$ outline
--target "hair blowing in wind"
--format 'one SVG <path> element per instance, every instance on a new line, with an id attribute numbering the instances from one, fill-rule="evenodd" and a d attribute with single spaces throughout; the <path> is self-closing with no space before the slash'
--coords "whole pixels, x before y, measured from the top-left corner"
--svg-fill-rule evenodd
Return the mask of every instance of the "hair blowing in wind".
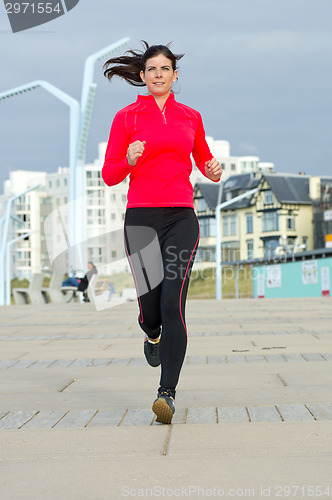
<path id="1" fill-rule="evenodd" d="M 117 76 L 123 79 L 131 85 L 140 87 L 145 85 L 140 76 L 140 72 L 145 70 L 146 61 L 151 58 L 161 54 L 171 60 L 173 71 L 177 70 L 177 61 L 182 58 L 185 54 L 175 54 L 169 49 L 170 44 L 164 45 L 154 45 L 150 46 L 146 41 L 142 40 L 143 45 L 145 46 L 145 50 L 129 50 L 124 54 L 130 54 L 127 55 L 111 58 L 104 64 L 103 68 L 105 69 L 104 76 L 110 80 L 115 76 Z"/>

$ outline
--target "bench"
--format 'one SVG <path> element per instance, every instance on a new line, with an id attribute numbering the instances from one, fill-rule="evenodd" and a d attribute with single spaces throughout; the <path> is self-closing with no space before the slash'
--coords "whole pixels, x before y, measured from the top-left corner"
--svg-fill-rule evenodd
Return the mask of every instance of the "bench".
<path id="1" fill-rule="evenodd" d="M 41 290 L 44 277 L 43 273 L 37 273 L 33 274 L 28 288 L 13 288 L 13 295 L 15 304 L 38 304 L 45 303 Z"/>
<path id="2" fill-rule="evenodd" d="M 43 296 L 46 303 L 52 302 L 53 303 L 65 303 L 65 297 L 61 291 L 64 274 L 57 272 L 53 272 L 49 286 L 50 287 L 42 287 L 41 292 Z"/>

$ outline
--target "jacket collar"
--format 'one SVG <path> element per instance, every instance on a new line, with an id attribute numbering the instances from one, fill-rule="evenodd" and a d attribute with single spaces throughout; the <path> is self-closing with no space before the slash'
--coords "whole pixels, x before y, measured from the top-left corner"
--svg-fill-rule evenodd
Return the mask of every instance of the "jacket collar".
<path id="1" fill-rule="evenodd" d="M 135 102 L 148 105 L 153 105 L 153 106 L 157 105 L 156 101 L 154 97 L 155 96 L 148 94 L 150 95 L 138 95 L 137 97 L 137 101 Z M 176 102 L 175 99 L 174 93 L 172 92 L 165 102 L 164 108 L 167 106 L 171 105 Z"/>

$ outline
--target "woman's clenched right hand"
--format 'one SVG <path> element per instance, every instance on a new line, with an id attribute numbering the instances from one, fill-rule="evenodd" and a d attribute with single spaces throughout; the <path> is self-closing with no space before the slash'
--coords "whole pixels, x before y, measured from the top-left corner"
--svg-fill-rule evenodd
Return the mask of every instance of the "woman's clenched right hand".
<path id="1" fill-rule="evenodd" d="M 127 158 L 129 165 L 133 167 L 136 165 L 138 158 L 142 156 L 145 148 L 146 141 L 141 141 L 137 140 L 129 145 L 127 152 Z"/>

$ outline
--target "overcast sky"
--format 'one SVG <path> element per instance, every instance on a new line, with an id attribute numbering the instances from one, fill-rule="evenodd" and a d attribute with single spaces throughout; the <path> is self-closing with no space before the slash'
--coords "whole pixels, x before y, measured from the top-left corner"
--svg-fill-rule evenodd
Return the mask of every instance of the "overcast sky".
<path id="1" fill-rule="evenodd" d="M 42 26 L 16 34 L 12 33 L 3 2 L 0 3 L 0 92 L 39 79 L 46 80 L 80 101 L 84 62 L 89 55 L 124 37 L 131 37 L 129 48 L 141 48 L 140 40 L 145 39 L 151 44 L 173 42 L 172 51 L 186 54 L 180 62 L 179 82 L 176 86 L 177 100 L 201 111 L 207 136 L 230 141 L 232 155 L 256 155 L 263 161 L 274 161 L 277 171 L 295 173 L 302 171 L 312 175 L 332 175 L 332 106 L 331 101 L 332 79 L 332 1 L 321 0 L 182 0 L 163 2 L 148 0 L 80 0 L 79 4 L 64 16 Z M 68 147 L 69 115 L 68 108 L 42 89 L 0 102 L 0 193 L 10 170 L 22 169 L 56 171 L 59 166 L 68 166 Z M 110 83 L 102 76 L 102 60 L 95 65 L 95 81 L 98 85 L 87 150 L 87 162 L 93 161 L 97 156 L 98 142 L 107 141 L 112 120 L 117 110 L 135 100 L 138 92 L 145 93 L 119 80 Z"/>

